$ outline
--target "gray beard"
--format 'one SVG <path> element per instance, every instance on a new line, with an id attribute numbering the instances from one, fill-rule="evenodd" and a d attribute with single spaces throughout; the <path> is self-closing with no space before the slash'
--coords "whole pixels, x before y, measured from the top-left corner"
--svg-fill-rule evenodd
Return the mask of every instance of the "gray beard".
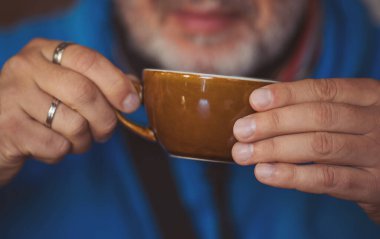
<path id="1" fill-rule="evenodd" d="M 131 42 L 136 50 L 146 58 L 158 63 L 159 67 L 170 70 L 189 71 L 228 75 L 241 75 L 254 74 L 262 67 L 280 56 L 291 39 L 292 39 L 302 15 L 305 5 L 306 0 L 291 0 L 285 5 L 285 1 L 279 2 L 276 7 L 274 17 L 269 25 L 264 31 L 258 32 L 253 29 L 250 31 L 245 31 L 231 44 L 226 47 L 223 43 L 227 37 L 222 35 L 214 36 L 193 35 L 188 37 L 187 41 L 192 44 L 191 51 L 180 46 L 166 35 L 158 29 L 138 27 L 143 24 L 140 19 L 139 23 L 132 21 L 127 21 L 126 25 Z M 122 12 L 124 14 L 135 14 L 130 5 L 128 11 Z M 138 19 L 136 16 L 129 19 Z"/>

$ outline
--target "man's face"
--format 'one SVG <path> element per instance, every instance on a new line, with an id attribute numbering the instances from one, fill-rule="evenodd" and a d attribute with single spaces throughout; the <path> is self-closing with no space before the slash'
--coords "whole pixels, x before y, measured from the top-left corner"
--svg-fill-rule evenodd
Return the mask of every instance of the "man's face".
<path id="1" fill-rule="evenodd" d="M 281 53 L 295 32 L 297 24 L 306 8 L 307 0 L 116 0 L 117 7 L 122 15 L 122 20 L 128 31 L 128 35 L 135 48 L 143 55 L 154 61 L 161 67 L 166 69 L 235 75 L 243 75 L 254 72 L 262 65 L 272 60 Z"/>

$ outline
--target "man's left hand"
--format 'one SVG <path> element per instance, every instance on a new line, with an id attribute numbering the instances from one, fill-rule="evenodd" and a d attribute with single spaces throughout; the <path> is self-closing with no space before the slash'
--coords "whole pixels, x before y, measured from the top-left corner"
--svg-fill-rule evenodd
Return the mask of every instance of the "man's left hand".
<path id="1" fill-rule="evenodd" d="M 255 175 L 260 182 L 272 186 L 293 189 L 311 193 L 326 194 L 358 203 L 375 222 L 380 223 L 380 81 L 368 79 L 325 79 L 323 80 L 305 80 L 289 83 L 283 83 L 273 84 L 254 91 L 250 97 L 250 104 L 257 113 L 248 116 L 237 121 L 234 127 L 234 134 L 238 141 L 232 149 L 233 158 L 239 165 L 251 165 L 256 164 Z"/>

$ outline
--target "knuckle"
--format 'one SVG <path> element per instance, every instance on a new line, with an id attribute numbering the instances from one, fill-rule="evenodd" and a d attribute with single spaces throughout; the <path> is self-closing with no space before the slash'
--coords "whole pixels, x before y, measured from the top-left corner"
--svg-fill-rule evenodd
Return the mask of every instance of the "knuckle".
<path id="1" fill-rule="evenodd" d="M 264 141 L 261 141 L 254 144 L 254 153 L 253 162 L 256 163 L 263 163 L 268 162 L 275 157 L 276 153 L 276 143 L 273 138 L 271 138 Z"/>
<path id="2" fill-rule="evenodd" d="M 321 167 L 322 185 L 326 188 L 336 188 L 338 184 L 338 180 L 335 174 L 334 168 L 328 166 L 325 166 Z"/>
<path id="3" fill-rule="evenodd" d="M 366 192 L 365 198 L 366 198 L 372 201 L 375 200 L 376 203 L 379 203 L 380 201 L 379 195 L 380 191 L 380 176 L 376 174 L 370 174 L 370 178 L 368 180 Z"/>
<path id="4" fill-rule="evenodd" d="M 55 147 L 55 158 L 58 159 L 62 158 L 63 157 L 70 152 L 70 144 L 67 140 L 63 139 L 64 140 L 60 140 L 60 142 L 56 142 Z"/>
<path id="5" fill-rule="evenodd" d="M 112 117 L 109 117 L 109 118 L 100 131 L 100 137 L 103 138 L 108 136 L 114 130 L 117 125 L 117 121 L 118 122 L 116 117 L 115 114 L 112 114 Z"/>
<path id="6" fill-rule="evenodd" d="M 367 213 L 371 215 L 371 214 L 375 214 L 378 213 L 378 212 L 380 209 L 378 206 L 371 204 L 366 204 L 368 203 L 364 204 L 363 203 L 359 205 L 367 212 Z"/>
<path id="7" fill-rule="evenodd" d="M 18 110 L 14 109 L 7 109 L 7 111 L 2 114 L 0 120 L 0 131 L 4 132 L 8 132 L 5 134 L 13 135 L 17 135 L 20 131 L 20 125 L 23 124 L 22 120 L 24 119 L 21 117 L 19 117 L 20 115 Z"/>
<path id="8" fill-rule="evenodd" d="M 337 95 L 338 91 L 338 87 L 336 81 L 332 79 L 322 79 L 320 80 L 310 80 L 311 88 L 312 90 L 318 98 L 322 101 L 331 101 L 335 99 Z"/>
<path id="9" fill-rule="evenodd" d="M 339 187 L 341 191 L 350 191 L 354 190 L 358 188 L 358 185 L 357 180 L 356 180 L 352 177 L 343 174 L 339 177 L 336 177 L 336 187 Z"/>
<path id="10" fill-rule="evenodd" d="M 360 206 L 367 214 L 375 223 L 380 224 L 380 213 L 379 215 L 380 210 L 380 206 L 377 201 L 374 204 L 370 202 L 368 203 L 359 203 Z"/>
<path id="11" fill-rule="evenodd" d="M 52 156 L 46 160 L 45 160 L 47 164 L 56 164 L 62 161 L 63 157 L 69 153 L 70 151 L 70 143 L 66 140 L 61 140 L 60 142 L 56 141 L 52 145 L 51 141 L 48 146 L 50 147 L 54 147 L 54 152 Z"/>
<path id="12" fill-rule="evenodd" d="M 364 85 L 370 89 L 373 89 L 375 93 L 379 92 L 380 88 L 380 81 L 374 78 L 353 78 L 352 81 L 348 81 L 355 87 L 356 86 L 355 83 L 363 84 Z"/>
<path id="13" fill-rule="evenodd" d="M 320 157 L 322 156 L 323 157 L 332 154 L 334 151 L 334 141 L 332 135 L 328 133 L 324 132 L 315 132 L 313 136 L 311 142 L 311 148 L 314 154 Z"/>
<path id="14" fill-rule="evenodd" d="M 270 153 L 271 157 L 272 158 L 273 158 L 277 155 L 278 149 L 276 141 L 272 138 L 271 138 L 267 140 L 266 139 L 266 143 L 264 149 L 265 151 L 264 152 Z"/>
<path id="15" fill-rule="evenodd" d="M 91 83 L 90 81 L 83 79 L 84 80 L 79 80 L 76 84 L 72 89 L 72 95 L 75 96 L 71 99 L 73 104 L 77 104 L 86 105 L 95 102 L 98 96 L 98 92 L 96 86 Z"/>
<path id="16" fill-rule="evenodd" d="M 295 188 L 297 188 L 296 184 L 297 185 L 301 184 L 300 183 L 300 174 L 296 167 L 289 167 L 286 174 L 284 174 L 282 178 L 287 184 L 295 186 Z"/>
<path id="17" fill-rule="evenodd" d="M 297 173 L 297 169 L 296 167 L 292 167 L 292 170 L 291 168 L 290 173 L 288 177 L 289 177 L 289 181 L 291 181 L 295 182 L 299 181 L 299 175 Z"/>
<path id="18" fill-rule="evenodd" d="M 279 113 L 276 111 L 272 111 L 270 115 L 271 119 L 271 127 L 274 129 L 279 129 L 280 127 L 281 122 Z"/>
<path id="19" fill-rule="evenodd" d="M 71 138 L 80 138 L 88 132 L 89 128 L 88 123 L 86 119 L 79 115 L 75 116 L 77 117 L 73 117 L 71 121 L 68 125 L 68 136 Z"/>
<path id="20" fill-rule="evenodd" d="M 285 102 L 296 102 L 296 97 L 297 99 L 296 95 L 298 94 L 295 93 L 293 88 L 289 86 L 291 85 L 286 83 L 285 82 L 284 86 L 288 86 L 289 87 L 284 87 L 283 90 L 284 90 Z M 276 98 L 276 95 L 273 97 Z"/>
<path id="21" fill-rule="evenodd" d="M 20 69 L 24 69 L 28 66 L 29 62 L 28 61 L 23 55 L 19 54 L 16 55 L 12 57 L 7 61 L 5 63 L 2 70 L 2 73 L 7 76 L 11 76 L 14 75 L 20 71 Z"/>
<path id="22" fill-rule="evenodd" d="M 46 43 L 47 41 L 46 39 L 42 38 L 32 38 L 34 39 L 30 40 L 26 46 L 26 48 L 31 47 L 33 48 L 36 47 L 40 46 Z"/>
<path id="23" fill-rule="evenodd" d="M 8 82 L 10 84 L 2 85 L 3 88 L 0 97 L 0 114 L 5 113 L 10 113 L 12 112 L 7 112 L 7 110 L 10 110 L 10 107 L 14 107 L 16 102 L 20 100 L 20 96 L 22 93 L 22 91 L 20 89 L 20 84 Z"/>
<path id="24" fill-rule="evenodd" d="M 327 129 L 333 126 L 334 123 L 337 117 L 335 114 L 335 112 L 332 104 L 330 103 L 317 103 L 316 107 L 314 107 L 314 118 L 319 127 L 322 127 L 323 129 Z"/>
<path id="25" fill-rule="evenodd" d="M 4 137 L 6 137 L 8 132 L 13 130 L 12 125 L 14 124 L 12 121 L 11 112 L 7 111 L 6 109 L 2 109 L 1 111 L 0 124 L 0 131 L 1 135 L 5 135 L 4 136 L 0 138 L 0 139 L 4 139 Z"/>
<path id="26" fill-rule="evenodd" d="M 16 114 L 12 114 L 7 116 L 5 120 L 1 120 L 0 125 L 0 133 L 1 131 L 0 138 L 0 160 L 7 165 L 14 165 L 20 162 L 26 155 L 20 149 L 21 146 L 14 137 L 19 134 L 21 121 Z"/>
<path id="27" fill-rule="evenodd" d="M 9 146 L 7 146 L 2 148 L 1 153 L 0 152 L 1 157 L 0 157 L 3 163 L 3 164 L 11 166 L 13 165 L 17 165 L 23 157 L 23 155 L 16 147 L 7 145 Z"/>
<path id="28" fill-rule="evenodd" d="M 130 83 L 125 79 L 121 78 L 116 80 L 110 82 L 110 83 L 105 91 L 107 91 L 108 94 L 114 97 L 119 98 L 125 96 L 126 93 L 131 87 Z"/>
<path id="29" fill-rule="evenodd" d="M 69 153 L 70 149 L 70 145 L 68 141 L 62 138 L 63 139 L 59 138 L 54 134 L 52 133 L 48 135 L 50 136 L 44 137 L 43 142 L 41 142 L 41 146 L 44 148 L 48 148 L 52 151 L 48 153 L 50 155 L 47 160 L 44 161 L 49 164 L 53 164 L 57 163 L 61 160 L 63 156 Z"/>
<path id="30" fill-rule="evenodd" d="M 96 52 L 87 48 L 80 46 L 74 46 L 73 49 L 73 63 L 75 67 L 79 72 L 84 73 L 88 72 L 99 60 L 99 54 Z"/>

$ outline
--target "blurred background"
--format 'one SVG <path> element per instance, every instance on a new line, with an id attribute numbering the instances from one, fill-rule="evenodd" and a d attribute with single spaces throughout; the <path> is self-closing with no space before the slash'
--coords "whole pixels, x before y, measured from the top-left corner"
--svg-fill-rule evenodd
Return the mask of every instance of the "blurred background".
<path id="1" fill-rule="evenodd" d="M 0 27 L 5 27 L 14 24 L 26 18 L 37 16 L 42 14 L 46 14 L 66 8 L 70 7 L 76 0 L 32 0 L 34 1 L 26 0 L 0 0 Z M 380 25 L 380 0 L 356 0 L 358 1 L 362 1 L 369 5 L 369 8 L 374 18 Z"/>
<path id="2" fill-rule="evenodd" d="M 58 10 L 70 7 L 76 0 L 31 0 L 33 1 L 27 0 L 0 0 L 0 27 L 5 27 L 10 26 L 16 24 L 26 18 L 37 16 L 43 14 L 48 14 L 52 12 L 58 11 Z"/>

